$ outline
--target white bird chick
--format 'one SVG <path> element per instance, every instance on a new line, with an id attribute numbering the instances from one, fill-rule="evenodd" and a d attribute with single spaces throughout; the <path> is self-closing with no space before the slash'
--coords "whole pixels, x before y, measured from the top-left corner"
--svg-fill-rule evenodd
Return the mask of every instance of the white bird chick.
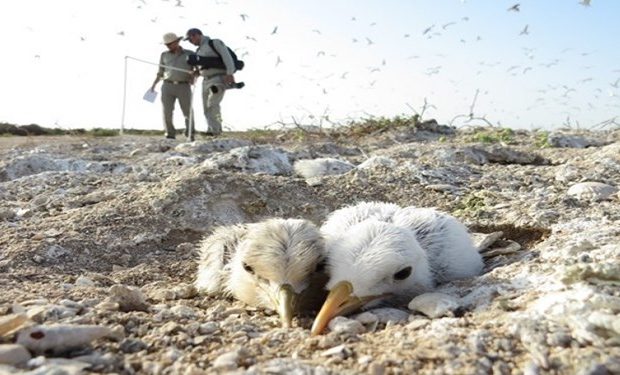
<path id="1" fill-rule="evenodd" d="M 432 209 L 411 207 L 403 208 L 393 204 L 377 202 L 363 203 L 334 211 L 320 229 L 325 236 L 327 260 L 327 272 L 330 276 L 326 286 L 329 294 L 314 322 L 311 331 L 312 335 L 320 334 L 333 317 L 350 313 L 359 309 L 373 306 L 383 301 L 398 304 L 407 303 L 415 296 L 432 289 L 436 284 L 479 274 L 483 266 L 482 259 L 474 246 L 465 226 L 452 216 Z"/>
<path id="2" fill-rule="evenodd" d="M 307 299 L 316 294 L 322 294 L 326 277 L 321 278 L 320 269 L 324 256 L 324 241 L 317 227 L 307 220 L 275 218 L 256 223 L 220 227 L 202 241 L 200 248 L 200 257 L 195 285 L 198 291 L 210 295 L 231 295 L 249 305 L 277 310 L 284 327 L 290 327 L 295 309 L 309 308 Z"/>
<path id="3" fill-rule="evenodd" d="M 395 204 L 382 202 L 362 202 L 356 205 L 343 207 L 330 214 L 320 229 L 322 234 L 327 238 L 333 239 L 340 236 L 352 226 L 368 219 L 374 219 L 386 222 L 390 222 L 393 216 L 401 207 Z"/>

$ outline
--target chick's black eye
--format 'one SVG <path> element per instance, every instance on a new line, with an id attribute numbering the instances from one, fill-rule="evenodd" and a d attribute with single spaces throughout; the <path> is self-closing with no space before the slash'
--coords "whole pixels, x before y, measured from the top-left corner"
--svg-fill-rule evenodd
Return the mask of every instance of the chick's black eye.
<path id="1" fill-rule="evenodd" d="M 325 269 L 326 265 L 326 261 L 324 260 L 323 260 L 318 263 L 317 264 L 315 268 L 315 272 L 323 272 Z"/>
<path id="2" fill-rule="evenodd" d="M 403 280 L 407 278 L 411 275 L 412 269 L 410 266 L 405 268 L 404 268 L 394 274 L 394 279 L 397 280 Z"/>
<path id="3" fill-rule="evenodd" d="M 243 263 L 243 267 L 245 271 L 251 274 L 254 274 L 254 272 L 253 268 L 246 263 Z"/>

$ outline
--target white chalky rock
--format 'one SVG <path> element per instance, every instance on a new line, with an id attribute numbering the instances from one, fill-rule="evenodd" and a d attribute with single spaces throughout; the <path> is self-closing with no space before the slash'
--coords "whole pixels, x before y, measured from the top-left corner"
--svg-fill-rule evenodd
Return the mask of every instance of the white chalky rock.
<path id="1" fill-rule="evenodd" d="M 336 346 L 326 350 L 321 353 L 321 356 L 328 357 L 339 357 L 343 359 L 350 357 L 352 353 L 351 349 L 348 348 L 343 344 Z"/>
<path id="2" fill-rule="evenodd" d="M 27 366 L 31 368 L 36 368 L 35 370 L 27 372 L 30 374 L 52 374 L 75 375 L 80 375 L 86 373 L 83 371 L 91 365 L 91 364 L 73 359 L 59 358 L 48 358 L 43 356 L 39 356 L 28 361 Z"/>
<path id="3" fill-rule="evenodd" d="M 5 344 L 0 346 L 0 364 L 17 365 L 21 363 L 25 362 L 31 359 L 31 356 L 29 352 L 24 346 L 16 344 Z"/>
<path id="4" fill-rule="evenodd" d="M 20 331 L 17 337 L 16 343 L 22 345 L 35 353 L 43 353 L 50 351 L 53 353 L 62 353 L 69 350 L 83 347 L 93 341 L 103 337 L 109 336 L 113 333 L 110 328 L 104 326 L 90 325 L 71 325 L 60 324 L 56 325 L 38 325 L 26 328 Z"/>
<path id="5" fill-rule="evenodd" d="M 213 367 L 217 369 L 230 371 L 238 368 L 239 361 L 245 356 L 245 352 L 241 350 L 233 350 L 233 351 L 225 353 L 217 357 L 213 362 Z"/>
<path id="6" fill-rule="evenodd" d="M 365 332 L 365 328 L 361 322 L 355 320 L 340 316 L 338 316 L 331 320 L 328 325 L 329 328 L 332 332 L 343 333 L 359 334 Z"/>
<path id="7" fill-rule="evenodd" d="M 354 165 L 346 161 L 340 160 L 333 158 L 319 158 L 315 159 L 309 159 L 299 160 L 294 163 L 294 170 L 296 174 L 305 178 L 310 178 L 319 176 L 336 175 L 345 173 L 354 168 Z"/>
<path id="8" fill-rule="evenodd" d="M 182 305 L 177 305 L 169 309 L 175 316 L 182 318 L 186 318 L 191 319 L 196 318 L 197 315 L 195 311 L 190 307 Z"/>
<path id="9" fill-rule="evenodd" d="M 385 156 L 373 156 L 368 159 L 357 166 L 357 169 L 368 169 L 380 166 L 391 168 L 395 167 L 398 164 L 395 160 Z"/>
<path id="10" fill-rule="evenodd" d="M 91 287 L 95 286 L 95 282 L 91 279 L 87 277 L 83 276 L 80 276 L 76 279 L 75 284 L 76 286 Z"/>
<path id="11" fill-rule="evenodd" d="M 613 195 L 618 192 L 618 188 L 610 185 L 598 182 L 582 182 L 571 186 L 567 191 L 567 195 L 575 197 L 580 200 L 593 201 L 601 201 L 611 199 Z"/>
<path id="12" fill-rule="evenodd" d="M 356 320 L 363 324 L 370 324 L 375 323 L 379 321 L 379 319 L 376 315 L 371 312 L 366 312 L 361 313 L 354 316 L 355 320 Z"/>
<path id="13" fill-rule="evenodd" d="M 371 312 L 377 319 L 379 323 L 403 323 L 408 321 L 410 314 L 407 312 L 399 309 L 393 308 L 386 307 L 382 308 L 371 309 Z"/>
<path id="14" fill-rule="evenodd" d="M 446 316 L 452 316 L 452 312 L 459 307 L 459 303 L 457 299 L 451 296 L 441 293 L 433 292 L 435 293 L 426 293 L 418 296 L 411 300 L 408 306 L 409 310 L 418 311 L 431 318 L 436 318 Z"/>

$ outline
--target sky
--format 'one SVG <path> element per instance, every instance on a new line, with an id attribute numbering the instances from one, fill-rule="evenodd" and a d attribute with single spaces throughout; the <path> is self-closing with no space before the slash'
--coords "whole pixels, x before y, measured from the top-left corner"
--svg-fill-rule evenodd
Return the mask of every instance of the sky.
<path id="1" fill-rule="evenodd" d="M 183 36 L 188 28 L 196 27 L 212 38 L 222 39 L 247 65 L 235 74 L 236 80 L 246 82 L 244 89 L 228 90 L 221 105 L 225 130 L 236 131 L 298 125 L 330 126 L 367 118 L 421 115 L 423 119 L 436 119 L 439 123 L 456 126 L 487 125 L 527 129 L 596 128 L 620 124 L 620 0 L 591 0 L 587 6 L 580 0 L 256 0 L 4 0 L 0 5 L 0 36 L 3 50 L 0 67 L 4 74 L 0 91 L 0 121 L 20 125 L 35 123 L 45 127 L 164 129 L 159 98 L 152 104 L 142 99 L 155 77 L 164 33 L 173 32 Z M 198 81 L 193 102 L 197 130 L 206 131 Z M 175 111 L 175 127 L 184 127 L 179 106 Z M 183 41 L 182 46 L 193 51 L 196 47 Z"/>

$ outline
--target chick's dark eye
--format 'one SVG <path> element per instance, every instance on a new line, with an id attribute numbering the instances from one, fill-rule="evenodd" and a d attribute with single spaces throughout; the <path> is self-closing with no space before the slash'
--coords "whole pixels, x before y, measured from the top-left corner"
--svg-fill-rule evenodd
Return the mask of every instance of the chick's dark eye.
<path id="1" fill-rule="evenodd" d="M 404 268 L 394 274 L 394 279 L 397 280 L 403 280 L 407 278 L 411 275 L 412 269 L 410 266 L 405 268 Z"/>
<path id="2" fill-rule="evenodd" d="M 254 274 L 254 272 L 253 268 L 246 263 L 243 263 L 243 267 L 245 271 L 251 274 Z"/>
<path id="3" fill-rule="evenodd" d="M 323 272 L 325 269 L 326 265 L 326 261 L 324 260 L 323 260 L 318 263 L 317 264 L 315 268 L 315 272 Z"/>

